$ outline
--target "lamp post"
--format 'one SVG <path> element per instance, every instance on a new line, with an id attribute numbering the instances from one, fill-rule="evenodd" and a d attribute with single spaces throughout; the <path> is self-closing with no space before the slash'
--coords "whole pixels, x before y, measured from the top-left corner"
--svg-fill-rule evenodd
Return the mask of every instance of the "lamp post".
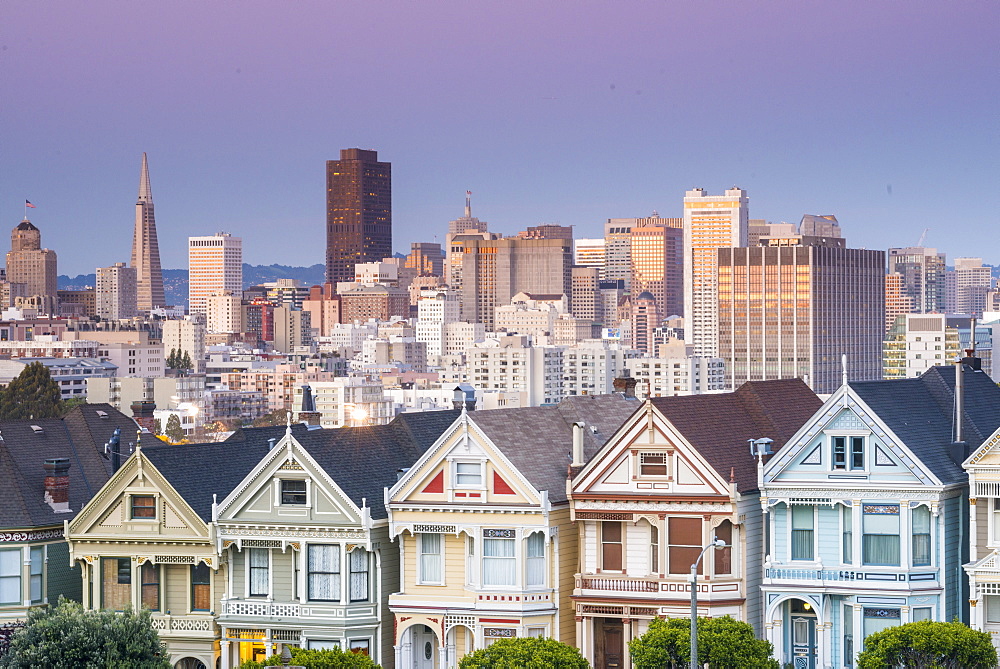
<path id="1" fill-rule="evenodd" d="M 725 541 L 717 538 L 703 547 L 697 559 L 691 567 L 691 620 L 689 669 L 695 669 L 698 665 L 697 634 L 697 577 L 698 567 L 706 551 L 713 547 L 718 548 L 726 547 Z"/>

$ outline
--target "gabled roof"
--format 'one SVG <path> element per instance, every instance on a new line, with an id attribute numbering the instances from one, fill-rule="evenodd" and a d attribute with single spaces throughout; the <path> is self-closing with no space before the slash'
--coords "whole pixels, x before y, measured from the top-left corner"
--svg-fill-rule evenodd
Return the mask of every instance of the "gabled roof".
<path id="1" fill-rule="evenodd" d="M 667 419 L 719 474 L 727 478 L 733 472 L 738 491 L 742 493 L 758 490 L 756 459 L 750 456 L 748 440 L 766 437 L 773 440 L 772 450 L 777 451 L 819 410 L 823 402 L 799 379 L 746 382 L 732 393 L 694 395 L 651 399 L 654 407 Z"/>
<path id="2" fill-rule="evenodd" d="M 478 411 L 470 414 L 471 419 L 532 485 L 537 491 L 547 491 L 551 502 L 565 502 L 567 471 L 572 459 L 572 426 L 575 421 L 587 424 L 584 430 L 584 460 L 592 458 L 626 420 L 633 413 L 642 406 L 638 400 L 625 398 L 619 394 L 568 397 L 555 406 Z"/>
<path id="3" fill-rule="evenodd" d="M 326 472 L 359 508 L 365 499 L 374 519 L 387 517 L 383 502 L 383 489 L 396 483 L 398 470 L 410 467 L 419 457 L 460 416 L 457 410 L 400 414 L 388 425 L 311 430 L 301 424 L 292 425 L 292 436 Z M 269 438 L 277 442 L 285 435 L 286 426 L 247 428 L 236 431 L 226 442 L 214 444 L 153 446 L 142 451 L 203 520 L 211 521 L 213 494 L 221 502 L 265 456 L 269 449 Z"/>
<path id="4" fill-rule="evenodd" d="M 960 483 L 968 479 L 966 473 L 951 457 L 950 448 L 953 436 L 955 365 L 931 367 L 919 378 L 882 381 L 850 382 L 850 388 L 886 425 L 944 484 Z M 963 435 L 971 454 L 1000 426 L 1000 388 L 984 373 L 965 366 L 963 377 L 964 390 Z"/>
<path id="5" fill-rule="evenodd" d="M 57 525 L 74 517 L 111 476 L 110 461 L 104 455 L 104 444 L 111 438 L 115 428 L 121 428 L 123 445 L 134 441 L 137 425 L 132 419 L 107 404 L 87 404 L 75 408 L 62 418 L 0 421 L 0 528 L 24 528 Z M 56 513 L 44 500 L 44 461 L 53 458 L 68 458 L 70 463 L 69 476 L 69 505 L 72 512 Z M 122 458 L 123 462 L 128 456 L 127 449 Z"/>

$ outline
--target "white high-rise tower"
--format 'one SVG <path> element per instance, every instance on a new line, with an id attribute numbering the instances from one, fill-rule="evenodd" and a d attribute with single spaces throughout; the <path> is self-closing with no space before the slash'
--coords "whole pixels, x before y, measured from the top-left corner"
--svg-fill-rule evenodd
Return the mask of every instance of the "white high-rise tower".
<path id="1" fill-rule="evenodd" d="M 208 299 L 212 294 L 221 295 L 227 291 L 236 295 L 242 294 L 242 238 L 232 236 L 228 233 L 221 232 L 213 236 L 189 237 L 189 291 L 188 310 L 190 314 L 207 314 Z"/>

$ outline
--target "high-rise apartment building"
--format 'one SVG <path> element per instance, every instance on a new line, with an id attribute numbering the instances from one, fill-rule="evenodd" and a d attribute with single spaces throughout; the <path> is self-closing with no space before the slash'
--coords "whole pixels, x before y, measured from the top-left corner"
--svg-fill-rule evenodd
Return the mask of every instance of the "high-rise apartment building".
<path id="1" fill-rule="evenodd" d="M 909 247 L 905 248 L 890 248 L 888 258 L 888 271 L 903 275 L 904 292 L 912 299 L 915 313 L 946 313 L 945 299 L 946 295 L 946 258 L 944 253 L 938 253 L 936 249 L 923 247 Z"/>
<path id="2" fill-rule="evenodd" d="M 228 290 L 210 294 L 206 300 L 206 330 L 210 333 L 243 333 L 243 319 L 242 298 L 240 294 Z"/>
<path id="3" fill-rule="evenodd" d="M 194 364 L 194 371 L 200 373 L 205 371 L 205 361 L 206 343 L 205 339 L 206 329 L 205 319 L 198 314 L 179 319 L 162 321 L 162 337 L 163 349 L 165 356 L 173 350 L 182 355 L 186 353 Z"/>
<path id="4" fill-rule="evenodd" d="M 326 161 L 327 189 L 327 247 L 326 268 L 327 282 L 334 283 L 353 280 L 355 263 L 379 261 L 392 255 L 391 164 L 378 161 L 376 151 L 353 148 L 341 150 L 339 160 Z"/>
<path id="5" fill-rule="evenodd" d="M 411 244 L 411 251 L 405 262 L 405 268 L 413 270 L 417 277 L 432 276 L 442 277 L 444 272 L 444 253 L 439 243 L 415 242 Z"/>
<path id="6" fill-rule="evenodd" d="M 907 314 L 898 318 L 888 332 L 883 345 L 883 378 L 888 379 L 913 378 L 919 377 L 931 367 L 951 364 L 956 358 L 960 357 L 960 343 L 957 328 L 948 326 L 946 314 Z"/>
<path id="7" fill-rule="evenodd" d="M 884 251 L 845 248 L 843 239 L 824 239 L 812 245 L 800 245 L 796 239 L 789 245 L 717 249 L 717 274 L 719 355 L 725 362 L 728 387 L 735 388 L 748 381 L 802 377 L 816 393 L 832 393 L 842 384 L 842 355 L 846 355 L 848 380 L 881 379 L 881 345 L 884 329 Z"/>
<path id="8" fill-rule="evenodd" d="M 982 258 L 955 258 L 953 270 L 946 272 L 946 308 L 948 313 L 967 314 L 977 318 L 981 317 L 987 306 L 987 295 L 993 286 L 991 268 L 983 265 Z"/>
<path id="9" fill-rule="evenodd" d="M 631 230 L 632 293 L 636 294 L 649 291 L 656 301 L 657 313 L 661 318 L 681 314 L 684 306 L 683 277 L 683 218 L 662 218 L 656 216 L 638 220 Z"/>
<path id="10" fill-rule="evenodd" d="M 189 280 L 189 294 L 188 309 L 189 313 L 207 314 L 207 301 L 210 295 L 228 292 L 239 295 L 242 290 L 242 240 L 224 231 L 212 236 L 190 237 L 188 242 Z"/>
<path id="11" fill-rule="evenodd" d="M 578 318 L 599 322 L 603 322 L 603 303 L 600 296 L 600 268 L 592 266 L 577 266 L 571 267 L 571 293 L 568 297 L 572 306 L 571 313 Z"/>
<path id="12" fill-rule="evenodd" d="M 605 261 L 605 240 L 602 238 L 591 239 L 579 238 L 574 240 L 574 264 L 579 266 L 594 267 L 603 269 Z"/>
<path id="13" fill-rule="evenodd" d="M 694 355 L 718 357 L 719 307 L 716 284 L 719 263 L 718 248 L 746 247 L 748 236 L 748 197 L 746 191 L 733 186 L 721 196 L 709 196 L 705 190 L 700 188 L 687 191 L 684 198 L 684 296 L 685 342 L 694 346 Z"/>
<path id="14" fill-rule="evenodd" d="M 660 324 L 661 318 L 655 296 L 650 291 L 643 291 L 632 299 L 631 323 L 633 347 L 650 356 L 655 355 L 654 338 L 654 331 Z"/>
<path id="15" fill-rule="evenodd" d="M 137 273 L 135 268 L 126 266 L 125 263 L 116 263 L 110 267 L 96 268 L 96 315 L 105 320 L 117 320 L 134 318 L 137 314 Z"/>
<path id="16" fill-rule="evenodd" d="M 902 274 L 892 272 L 885 275 L 885 330 L 887 334 L 895 324 L 898 317 L 902 315 L 914 313 L 914 301 L 905 290 L 904 278 Z"/>
<path id="17" fill-rule="evenodd" d="M 39 298 L 33 301 L 44 309 L 45 313 L 54 314 L 57 300 L 57 257 L 55 251 L 41 248 L 41 234 L 38 228 L 25 218 L 11 232 L 11 251 L 6 254 L 6 279 L 11 284 L 24 284 L 24 296 Z"/>
<path id="18" fill-rule="evenodd" d="M 148 168 L 147 156 L 143 152 L 138 196 L 136 207 L 135 225 L 130 266 L 136 269 L 137 291 L 137 307 L 139 311 L 146 311 L 165 306 L 165 301 L 162 274 Z"/>
<path id="19" fill-rule="evenodd" d="M 462 320 L 483 323 L 489 331 L 493 329 L 495 308 L 509 303 L 514 295 L 520 292 L 571 296 L 572 239 L 527 239 L 515 237 L 498 239 L 484 239 L 471 234 L 456 236 L 450 246 L 459 249 L 453 255 L 461 258 L 461 286 Z"/>
<path id="20" fill-rule="evenodd" d="M 636 224 L 637 219 L 631 218 L 615 218 L 606 220 L 604 231 L 604 249 L 605 257 L 602 281 L 623 281 L 623 286 L 626 291 L 630 290 L 632 278 L 631 255 L 631 230 Z"/>

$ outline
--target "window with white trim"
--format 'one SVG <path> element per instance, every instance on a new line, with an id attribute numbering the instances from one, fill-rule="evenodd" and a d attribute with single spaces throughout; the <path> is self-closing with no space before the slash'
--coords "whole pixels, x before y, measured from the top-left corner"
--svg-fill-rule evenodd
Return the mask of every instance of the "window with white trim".
<path id="1" fill-rule="evenodd" d="M 900 516 L 898 504 L 865 504 L 863 508 L 862 560 L 864 565 L 891 566 L 898 566 L 900 562 Z"/>
<path id="2" fill-rule="evenodd" d="M 370 560 L 368 551 L 362 548 L 356 548 L 349 554 L 349 567 L 350 571 L 349 592 L 349 598 L 351 602 L 360 602 L 369 600 L 369 568 Z"/>
<path id="3" fill-rule="evenodd" d="M 280 501 L 281 505 L 307 505 L 307 482 L 303 479 L 284 479 L 280 481 Z"/>
<path id="4" fill-rule="evenodd" d="M 249 596 L 267 596 L 269 593 L 269 549 L 261 548 L 248 548 L 249 580 Z"/>
<path id="5" fill-rule="evenodd" d="M 418 582 L 425 584 L 443 584 L 443 543 L 441 534 L 433 533 L 422 533 L 418 535 L 419 566 L 418 571 Z"/>
<path id="6" fill-rule="evenodd" d="M 328 544 L 309 544 L 307 551 L 307 577 L 308 599 L 312 601 L 328 601 L 341 602 L 341 596 L 340 577 L 341 573 L 340 562 L 340 546 Z"/>
<path id="7" fill-rule="evenodd" d="M 30 598 L 33 603 L 39 603 L 43 601 L 43 582 L 44 562 L 45 548 L 40 546 L 30 548 Z"/>
<path id="8" fill-rule="evenodd" d="M 835 436 L 831 438 L 833 470 L 862 470 L 866 469 L 865 452 L 865 438 L 861 436 Z"/>
<path id="9" fill-rule="evenodd" d="M 790 509 L 791 527 L 791 560 L 805 560 L 810 561 L 814 559 L 814 533 L 815 515 L 813 506 L 805 505 L 792 505 Z"/>
<path id="10" fill-rule="evenodd" d="M 482 581 L 484 586 L 514 586 L 516 582 L 517 563 L 515 531 L 506 529 L 492 530 L 486 529 L 484 533 L 483 542 Z"/>
<path id="11" fill-rule="evenodd" d="M 913 566 L 931 566 L 932 556 L 931 529 L 931 513 L 927 507 L 922 505 L 911 509 L 910 515 L 911 521 L 911 558 Z"/>
<path id="12" fill-rule="evenodd" d="M 667 476 L 668 470 L 667 455 L 664 453 L 639 453 L 639 472 L 640 476 Z"/>
<path id="13" fill-rule="evenodd" d="M 0 550 L 0 604 L 21 604 L 21 548 Z"/>
<path id="14" fill-rule="evenodd" d="M 526 566 L 527 586 L 532 587 L 544 587 L 546 579 L 545 554 L 545 535 L 541 532 L 534 532 L 528 536 L 526 543 Z"/>
<path id="15" fill-rule="evenodd" d="M 457 462 L 455 465 L 456 476 L 455 481 L 456 486 L 461 487 L 482 487 L 482 462 Z"/>

